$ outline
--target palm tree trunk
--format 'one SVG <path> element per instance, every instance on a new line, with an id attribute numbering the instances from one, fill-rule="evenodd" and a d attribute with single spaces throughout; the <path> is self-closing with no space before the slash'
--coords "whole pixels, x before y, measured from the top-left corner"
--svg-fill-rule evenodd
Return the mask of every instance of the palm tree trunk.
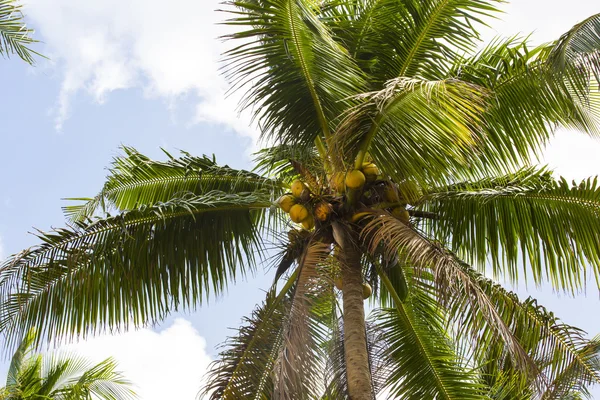
<path id="1" fill-rule="evenodd" d="M 339 256 L 342 265 L 344 342 L 345 358 L 348 383 L 348 393 L 351 400 L 370 400 L 374 398 L 372 387 L 371 375 L 367 347 L 365 317 L 363 300 L 362 275 L 360 260 L 360 253 L 356 247 L 354 238 L 338 226 L 334 226 L 334 230 L 337 234 L 335 239 L 341 248 Z"/>

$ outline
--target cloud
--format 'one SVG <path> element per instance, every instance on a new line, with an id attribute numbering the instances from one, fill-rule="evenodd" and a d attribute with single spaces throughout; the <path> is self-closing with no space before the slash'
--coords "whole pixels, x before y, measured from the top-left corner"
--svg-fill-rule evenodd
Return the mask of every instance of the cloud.
<path id="1" fill-rule="evenodd" d="M 190 322 L 178 317 L 171 326 L 158 333 L 148 329 L 143 329 L 112 336 L 106 335 L 93 338 L 74 344 L 62 347 L 61 350 L 73 351 L 92 360 L 97 362 L 112 356 L 118 361 L 118 369 L 124 373 L 125 377 L 136 384 L 136 391 L 142 400 L 160 400 L 169 399 L 194 400 L 201 388 L 203 375 L 211 361 L 206 351 L 206 342 L 192 326 Z"/>
<path id="2" fill-rule="evenodd" d="M 172 0 L 167 3 L 159 0 L 93 0 L 83 1 L 61 0 L 26 0 L 25 11 L 46 44 L 45 52 L 49 55 L 62 79 L 60 91 L 54 113 L 56 128 L 60 129 L 71 111 L 74 96 L 80 92 L 86 93 L 101 103 L 107 100 L 111 92 L 122 89 L 142 88 L 145 95 L 152 98 L 162 98 L 171 106 L 190 95 L 197 99 L 197 113 L 193 122 L 204 121 L 227 125 L 242 134 L 253 136 L 256 132 L 249 127 L 249 115 L 239 119 L 235 110 L 236 100 L 224 100 L 227 84 L 219 72 L 219 59 L 226 46 L 217 38 L 225 33 L 227 28 L 219 24 L 227 15 L 215 11 L 219 6 L 220 0 Z"/>
<path id="3" fill-rule="evenodd" d="M 549 165 L 554 171 L 556 175 L 562 176 L 569 180 L 573 180 L 580 181 L 591 176 L 600 175 L 600 159 L 597 154 L 600 154 L 600 141 L 595 137 L 575 131 L 565 130 L 560 130 L 550 142 L 544 153 L 543 163 Z"/>

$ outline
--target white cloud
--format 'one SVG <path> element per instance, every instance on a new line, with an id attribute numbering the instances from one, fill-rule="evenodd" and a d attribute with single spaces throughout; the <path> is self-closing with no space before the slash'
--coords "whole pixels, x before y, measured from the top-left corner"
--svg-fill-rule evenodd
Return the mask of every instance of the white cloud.
<path id="1" fill-rule="evenodd" d="M 226 27 L 217 23 L 224 20 L 227 15 L 213 11 L 219 7 L 220 0 L 172 0 L 167 3 L 159 0 L 94 0 L 84 1 L 62 0 L 25 0 L 27 14 L 47 45 L 45 50 L 54 62 L 54 66 L 62 77 L 62 83 L 55 110 L 56 126 L 59 130 L 70 114 L 73 97 L 79 92 L 84 92 L 92 96 L 99 102 L 105 101 L 111 92 L 121 89 L 142 88 L 146 96 L 162 98 L 171 105 L 186 95 L 196 96 L 198 100 L 196 121 L 205 121 L 228 125 L 242 134 L 254 135 L 254 131 L 249 128 L 249 118 L 238 119 L 235 110 L 236 102 L 223 100 L 227 84 L 220 74 L 218 62 L 225 45 L 217 37 L 225 33 Z"/>
<path id="2" fill-rule="evenodd" d="M 142 400 L 160 400 L 169 399 L 194 400 L 201 387 L 203 375 L 211 361 L 206 352 L 206 342 L 192 326 L 189 321 L 179 318 L 172 325 L 161 332 L 157 333 L 149 329 L 143 329 L 129 332 L 119 335 L 98 336 L 60 349 L 68 351 L 73 351 L 94 361 L 98 362 L 111 356 L 118 360 L 118 369 L 124 373 L 125 377 L 136 384 L 136 391 Z"/>
<path id="3" fill-rule="evenodd" d="M 580 181 L 591 176 L 600 175 L 600 139 L 575 131 L 560 130 L 556 134 L 547 147 L 544 156 L 543 163 L 548 165 L 554 170 L 555 174 L 563 176 L 569 180 L 573 180 Z"/>

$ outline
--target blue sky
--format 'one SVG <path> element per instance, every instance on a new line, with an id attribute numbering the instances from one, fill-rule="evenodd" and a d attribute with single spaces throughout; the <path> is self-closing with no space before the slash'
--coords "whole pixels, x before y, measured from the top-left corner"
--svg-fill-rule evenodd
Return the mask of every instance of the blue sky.
<path id="1" fill-rule="evenodd" d="M 151 157 L 161 157 L 159 146 L 173 152 L 183 149 L 195 154 L 216 154 L 219 161 L 240 168 L 251 168 L 250 153 L 256 146 L 256 130 L 249 126 L 248 114 L 237 118 L 234 108 L 235 96 L 224 101 L 225 81 L 219 75 L 216 61 L 224 45 L 215 39 L 225 28 L 214 25 L 223 16 L 211 11 L 219 6 L 216 0 L 173 0 L 168 4 L 178 17 L 165 17 L 164 2 L 153 0 L 91 0 L 84 2 L 72 0 L 30 0 L 25 2 L 28 21 L 37 31 L 36 37 L 44 42 L 36 47 L 52 59 L 32 68 L 16 59 L 0 60 L 0 86 L 2 90 L 0 141 L 0 259 L 33 244 L 32 227 L 43 229 L 63 226 L 61 197 L 92 196 L 100 189 L 108 166 L 121 144 L 133 146 Z M 137 381 L 145 400 L 164 398 L 192 399 L 199 386 L 198 379 L 210 358 L 216 355 L 215 347 L 261 299 L 273 277 L 259 269 L 257 277 L 231 287 L 229 295 L 192 314 L 173 316 L 155 329 L 125 335 L 113 340 L 101 339 L 77 346 L 77 350 L 94 357 L 116 355 L 132 378 Z M 554 39 L 578 21 L 600 10 L 597 2 L 577 0 L 568 2 L 530 0 L 506 6 L 507 14 L 485 36 L 535 31 L 533 41 L 540 42 Z M 594 141 L 575 132 L 559 132 L 556 139 L 548 148 L 545 161 L 566 177 L 578 179 L 600 173 L 600 140 Z M 530 292 L 568 323 L 576 325 L 593 334 L 600 333 L 598 290 L 590 287 L 587 296 L 572 299 L 544 290 Z M 144 364 L 139 362 L 145 353 L 162 362 Z M 189 369 L 197 372 L 188 379 L 181 379 Z M 168 347 L 174 337 L 180 348 Z M 182 392 L 173 394 L 174 385 Z M 0 377 L 6 367 L 0 366 Z"/>

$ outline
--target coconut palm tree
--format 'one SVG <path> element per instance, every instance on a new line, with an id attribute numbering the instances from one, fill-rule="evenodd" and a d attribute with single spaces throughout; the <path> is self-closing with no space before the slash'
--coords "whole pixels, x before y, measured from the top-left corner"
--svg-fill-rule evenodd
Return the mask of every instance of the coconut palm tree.
<path id="1" fill-rule="evenodd" d="M 574 295 L 600 270 L 600 185 L 593 177 L 577 184 L 558 179 L 533 161 L 558 127 L 574 127 L 593 135 L 598 132 L 598 79 L 600 75 L 600 15 L 591 16 L 554 42 L 533 48 L 520 38 L 498 39 L 481 48 L 477 29 L 496 13 L 497 1 L 465 0 L 248 0 L 228 2 L 235 46 L 226 54 L 226 76 L 245 94 L 241 106 L 254 109 L 267 148 L 257 153 L 256 170 L 246 171 L 218 165 L 213 157 L 167 154 L 167 161 L 154 161 L 129 147 L 115 160 L 101 193 L 65 210 L 71 226 L 38 235 L 42 243 L 9 258 L 0 268 L 0 329 L 9 347 L 34 325 L 50 340 L 94 333 L 117 327 L 155 323 L 174 311 L 193 309 L 210 295 L 223 293 L 232 281 L 254 271 L 260 259 L 270 260 L 276 268 L 272 290 L 228 345 L 210 373 L 206 390 L 211 398 L 372 399 L 378 393 L 406 399 L 565 398 L 585 395 L 586 387 L 600 380 L 597 340 L 586 340 L 584 332 L 562 323 L 532 299 L 522 300 L 490 278 L 512 281 L 531 280 Z M 280 243 L 278 255 L 263 253 L 268 242 Z M 369 296 L 373 311 L 366 320 L 364 301 Z"/>
<path id="2" fill-rule="evenodd" d="M 130 388 L 130 383 L 122 377 L 120 373 L 115 371 L 117 365 L 113 359 L 109 358 L 95 365 L 81 357 L 62 353 L 43 355 L 34 353 L 37 337 L 35 330 L 31 330 L 19 345 L 12 358 L 7 377 L 6 386 L 0 389 L 0 399 L 5 400 L 121 400 L 137 398 Z"/>
<path id="3" fill-rule="evenodd" d="M 42 56 L 27 46 L 37 41 L 32 38 L 33 30 L 27 27 L 23 21 L 22 6 L 17 0 L 0 0 L 0 55 L 8 57 L 12 54 L 16 54 L 24 61 L 30 64 L 35 63 L 34 56 Z"/>

